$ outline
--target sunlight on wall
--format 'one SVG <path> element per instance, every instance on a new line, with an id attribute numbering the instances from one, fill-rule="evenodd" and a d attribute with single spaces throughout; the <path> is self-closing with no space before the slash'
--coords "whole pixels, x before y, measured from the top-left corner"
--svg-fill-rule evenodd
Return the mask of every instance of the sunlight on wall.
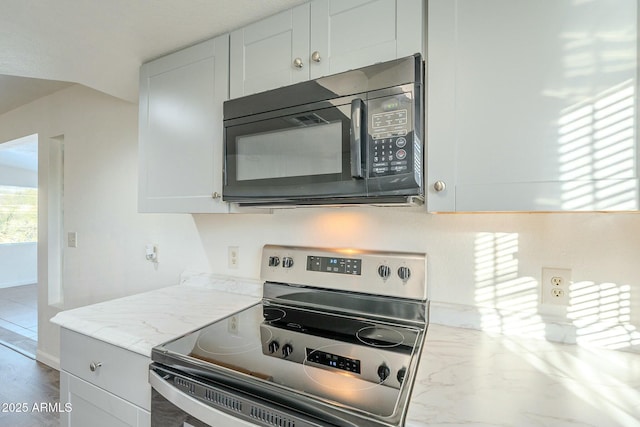
<path id="1" fill-rule="evenodd" d="M 538 304 L 538 287 L 535 279 L 527 277 L 518 277 L 518 233 L 477 233 L 475 241 L 475 279 L 476 287 L 475 296 L 476 302 L 482 315 L 482 330 L 505 334 L 520 333 L 540 338 L 544 337 L 545 327 L 537 312 Z"/>
<path id="2" fill-rule="evenodd" d="M 631 323 L 631 287 L 627 285 L 618 285 L 614 283 L 597 283 L 584 281 L 572 284 L 570 291 L 570 302 L 567 317 L 572 320 L 577 329 L 577 342 L 583 344 L 590 344 L 613 349 L 620 349 L 640 345 L 640 332 Z"/>
<path id="3" fill-rule="evenodd" d="M 508 335 L 524 335 L 536 338 L 545 338 L 547 326 L 544 319 L 540 315 L 539 284 L 538 279 L 520 276 L 518 261 L 519 242 L 517 233 L 498 233 L 482 232 L 475 235 L 475 300 L 481 315 L 481 330 Z M 576 329 L 577 343 L 586 344 L 613 349 L 622 349 L 640 346 L 640 332 L 631 323 L 631 286 L 611 283 L 599 283 L 584 281 L 571 284 L 569 292 L 569 305 L 567 309 L 567 319 Z"/>

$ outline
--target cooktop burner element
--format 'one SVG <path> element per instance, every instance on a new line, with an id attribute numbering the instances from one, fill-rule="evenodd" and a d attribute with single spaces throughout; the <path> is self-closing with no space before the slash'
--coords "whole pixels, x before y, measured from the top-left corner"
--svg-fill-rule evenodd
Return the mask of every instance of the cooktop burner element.
<path id="1" fill-rule="evenodd" d="M 263 310 L 263 314 L 264 320 L 270 322 L 274 322 L 282 320 L 286 315 L 286 311 L 282 309 L 271 307 L 265 307 Z"/>
<path id="2" fill-rule="evenodd" d="M 199 336 L 192 354 L 217 356 L 224 355 L 232 355 L 259 350 L 261 348 L 251 341 L 247 339 L 243 336 L 230 334 L 224 342 L 219 342 L 220 331 L 215 328 L 208 328 Z M 233 319 L 229 319 L 232 323 Z"/>
<path id="3" fill-rule="evenodd" d="M 404 342 L 405 338 L 403 334 L 397 330 L 382 326 L 368 326 L 356 331 L 356 338 L 363 343 L 375 347 L 395 347 L 400 345 Z"/>
<path id="4" fill-rule="evenodd" d="M 295 427 L 350 425 L 362 427 L 402 426 L 428 324 L 428 301 L 426 297 L 426 258 L 424 254 L 396 253 L 273 246 L 263 248 L 262 276 L 265 280 L 263 298 L 260 303 L 211 324 L 195 332 L 154 348 L 152 368 L 163 374 L 166 381 L 173 381 L 187 388 L 192 397 L 220 410 L 262 426 L 274 425 L 269 419 L 255 419 L 265 405 L 281 419 L 295 420 Z M 231 409 L 207 399 L 213 391 L 230 393 L 238 403 Z"/>

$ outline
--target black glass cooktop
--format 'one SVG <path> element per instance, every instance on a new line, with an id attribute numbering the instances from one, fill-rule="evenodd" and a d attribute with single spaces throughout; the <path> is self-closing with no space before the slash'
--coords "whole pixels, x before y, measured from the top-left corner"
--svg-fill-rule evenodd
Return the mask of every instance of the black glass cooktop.
<path id="1" fill-rule="evenodd" d="M 360 345 L 383 348 L 392 348 L 396 351 L 410 354 L 416 343 L 417 333 L 416 329 L 386 323 L 376 322 L 362 318 L 356 318 L 339 314 L 291 307 L 274 304 L 272 305 L 263 305 L 263 317 L 266 324 L 279 328 L 303 333 L 315 336 L 338 340 L 356 345 Z"/>
<path id="2" fill-rule="evenodd" d="M 272 399 L 285 398 L 288 393 L 294 393 L 302 406 L 307 398 L 383 417 L 391 416 L 397 412 L 398 399 L 409 375 L 416 366 L 415 354 L 423 339 L 424 331 L 420 328 L 377 321 L 365 318 L 275 304 L 259 303 L 198 330 L 153 349 L 152 360 L 188 372 L 196 377 L 208 379 L 253 393 L 271 389 Z"/>

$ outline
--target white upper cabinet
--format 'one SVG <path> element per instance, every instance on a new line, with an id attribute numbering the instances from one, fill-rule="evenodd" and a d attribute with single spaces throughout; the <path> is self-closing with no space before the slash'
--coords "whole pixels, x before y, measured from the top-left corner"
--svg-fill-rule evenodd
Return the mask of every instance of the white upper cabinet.
<path id="1" fill-rule="evenodd" d="M 140 82 L 139 147 L 139 212 L 181 212 L 185 213 L 228 212 L 228 205 L 221 200 L 222 184 L 223 147 L 222 106 L 224 100 L 228 99 L 228 71 L 229 45 L 227 34 L 174 53 L 145 64 L 141 68 Z"/>
<path id="2" fill-rule="evenodd" d="M 232 98 L 298 82 L 308 79 L 308 65 L 306 61 L 309 55 L 309 4 L 307 3 L 272 16 L 232 32 L 230 38 L 230 67 L 231 71 L 230 92 Z M 298 68 L 293 63 L 296 58 L 300 59 L 303 67 Z"/>
<path id="3" fill-rule="evenodd" d="M 419 0 L 316 0 L 311 3 L 311 55 L 308 60 L 311 79 L 315 78 L 415 54 L 422 53 L 423 29 L 423 2 Z"/>
<path id="4" fill-rule="evenodd" d="M 430 211 L 529 211 L 638 210 L 638 146 L 636 142 L 637 94 L 637 0 L 609 0 L 587 1 L 559 0 L 430 0 L 428 4 L 427 115 L 427 192 L 427 206 Z M 439 180 L 446 185 L 444 191 L 436 191 L 434 187 Z"/>
<path id="5" fill-rule="evenodd" d="M 252 24 L 231 33 L 230 67 L 231 71 L 230 94 L 232 98 L 238 97 L 364 66 L 422 52 L 423 32 L 423 2 L 419 0 L 315 0 Z"/>

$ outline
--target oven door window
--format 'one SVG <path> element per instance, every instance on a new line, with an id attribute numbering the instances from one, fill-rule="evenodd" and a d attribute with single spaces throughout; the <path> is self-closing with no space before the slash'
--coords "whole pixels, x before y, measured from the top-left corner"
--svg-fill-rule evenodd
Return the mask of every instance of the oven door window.
<path id="1" fill-rule="evenodd" d="M 364 182 L 351 178 L 350 133 L 351 104 L 340 106 L 318 109 L 234 126 L 226 127 L 226 142 L 225 169 L 226 173 L 225 196 L 278 198 L 356 195 L 363 193 Z"/>

